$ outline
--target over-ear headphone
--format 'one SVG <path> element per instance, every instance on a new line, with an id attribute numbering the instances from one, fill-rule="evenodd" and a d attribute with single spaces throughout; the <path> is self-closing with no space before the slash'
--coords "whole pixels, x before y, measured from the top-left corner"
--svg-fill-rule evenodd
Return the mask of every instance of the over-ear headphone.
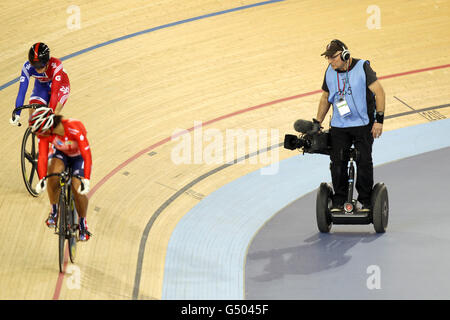
<path id="1" fill-rule="evenodd" d="M 336 39 L 335 39 L 330 42 L 336 42 L 343 50 L 341 54 L 341 59 L 344 61 L 348 61 L 350 58 L 350 52 L 340 40 Z"/>

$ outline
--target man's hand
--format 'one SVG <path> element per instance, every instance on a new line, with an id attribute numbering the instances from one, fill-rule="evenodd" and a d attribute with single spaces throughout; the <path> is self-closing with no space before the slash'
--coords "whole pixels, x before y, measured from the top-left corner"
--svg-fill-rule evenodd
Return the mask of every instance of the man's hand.
<path id="1" fill-rule="evenodd" d="M 81 183 L 77 190 L 79 194 L 84 195 L 88 194 L 90 190 L 90 180 L 82 178 L 81 181 Z"/>
<path id="2" fill-rule="evenodd" d="M 319 132 L 321 128 L 321 124 L 320 123 L 317 119 L 313 118 L 313 122 L 312 129 L 306 133 L 309 133 L 307 134 L 313 135 Z"/>
<path id="3" fill-rule="evenodd" d="M 373 136 L 373 138 L 379 138 L 381 136 L 383 128 L 383 125 L 384 124 L 375 122 L 373 125 L 371 132 Z"/>
<path id="4" fill-rule="evenodd" d="M 14 117 L 9 119 L 10 124 L 14 126 L 19 126 L 20 124 L 20 116 L 16 114 L 14 114 Z"/>

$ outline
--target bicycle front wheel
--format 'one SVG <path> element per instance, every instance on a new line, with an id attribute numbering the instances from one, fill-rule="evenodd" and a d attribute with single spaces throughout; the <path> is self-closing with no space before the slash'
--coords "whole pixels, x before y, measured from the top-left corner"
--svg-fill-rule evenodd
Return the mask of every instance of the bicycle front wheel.
<path id="1" fill-rule="evenodd" d="M 66 234 L 66 220 L 67 210 L 64 192 L 64 190 L 61 190 L 61 194 L 60 194 L 58 207 L 59 215 L 58 231 L 59 251 L 59 269 L 61 273 L 63 272 L 64 260 L 64 249 Z"/>
<path id="2" fill-rule="evenodd" d="M 39 194 L 35 190 L 33 186 L 33 181 L 35 176 L 37 176 L 37 168 L 38 150 L 35 135 L 31 131 L 30 127 L 26 129 L 23 137 L 21 149 L 21 166 L 23 179 L 26 187 L 28 191 L 33 197 L 37 197 Z"/>

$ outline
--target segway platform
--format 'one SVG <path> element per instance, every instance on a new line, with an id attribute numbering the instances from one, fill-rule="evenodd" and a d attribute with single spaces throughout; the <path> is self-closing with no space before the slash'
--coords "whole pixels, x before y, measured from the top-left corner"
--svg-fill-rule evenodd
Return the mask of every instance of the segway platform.
<path id="1" fill-rule="evenodd" d="M 327 233 L 330 231 L 333 224 L 338 225 L 354 225 L 373 224 L 374 228 L 377 233 L 384 233 L 386 230 L 388 222 L 389 208 L 387 188 L 384 183 L 377 183 L 372 190 L 372 196 L 371 200 L 372 210 L 368 212 L 360 212 L 356 207 L 356 200 L 351 203 L 345 203 L 343 211 L 337 212 L 331 212 L 333 191 L 331 186 L 327 183 L 322 183 L 318 190 L 316 202 L 316 215 L 318 228 L 320 232 Z"/>
<path id="2" fill-rule="evenodd" d="M 371 214 L 366 212 L 355 212 L 349 213 L 345 212 L 337 213 L 333 212 L 332 214 L 331 212 L 331 220 L 333 224 L 340 225 L 357 225 L 368 224 L 372 223 Z"/>

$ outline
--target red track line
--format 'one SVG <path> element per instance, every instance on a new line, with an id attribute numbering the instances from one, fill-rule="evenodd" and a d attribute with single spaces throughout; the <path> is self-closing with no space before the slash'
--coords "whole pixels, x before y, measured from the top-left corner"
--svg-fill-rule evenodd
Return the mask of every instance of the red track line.
<path id="1" fill-rule="evenodd" d="M 415 73 L 419 73 L 433 70 L 446 68 L 450 67 L 450 63 L 445 65 L 438 66 L 426 68 L 414 70 L 401 73 L 398 73 L 390 75 L 379 77 L 380 80 L 385 79 L 396 77 L 413 74 Z"/>
<path id="2" fill-rule="evenodd" d="M 98 182 L 91 190 L 88 195 L 89 198 L 108 180 L 119 171 L 130 163 L 138 158 L 144 154 L 172 140 L 171 139 L 186 133 L 186 131 L 193 131 L 195 127 L 190 128 L 173 135 L 172 137 L 168 137 L 142 150 L 133 156 L 122 163 L 114 169 Z M 240 114 L 262 108 L 268 106 L 286 101 L 295 99 L 314 94 L 322 92 L 320 90 L 310 92 L 280 99 L 259 105 L 237 111 L 202 123 L 203 126 L 211 124 Z"/>
<path id="3" fill-rule="evenodd" d="M 68 241 L 67 240 L 67 245 L 65 251 L 63 267 L 63 272 L 61 273 L 62 272 L 59 273 L 56 285 L 55 291 L 53 296 L 53 300 L 58 300 L 62 286 L 62 285 L 64 278 L 66 268 L 68 263 L 69 247 Z"/>
<path id="4" fill-rule="evenodd" d="M 172 135 L 171 137 L 167 137 L 152 145 L 142 150 L 119 165 L 99 181 L 92 189 L 87 196 L 90 198 L 94 195 L 96 191 L 120 170 L 144 154 L 172 140 Z M 242 109 L 202 123 L 202 125 L 208 125 L 235 116 L 251 111 L 279 103 L 304 97 L 322 92 L 322 90 L 316 90 L 310 92 L 283 98 L 248 108 Z M 445 65 L 437 66 L 420 69 L 379 77 L 380 80 L 423 72 L 450 67 L 450 63 Z M 65 259 L 64 269 L 62 274 L 59 274 L 53 299 L 58 300 L 62 284 L 67 261 Z M 173 136 L 174 137 L 184 134 L 188 131 L 193 131 L 195 127 L 191 127 L 185 131 L 181 131 Z"/>

